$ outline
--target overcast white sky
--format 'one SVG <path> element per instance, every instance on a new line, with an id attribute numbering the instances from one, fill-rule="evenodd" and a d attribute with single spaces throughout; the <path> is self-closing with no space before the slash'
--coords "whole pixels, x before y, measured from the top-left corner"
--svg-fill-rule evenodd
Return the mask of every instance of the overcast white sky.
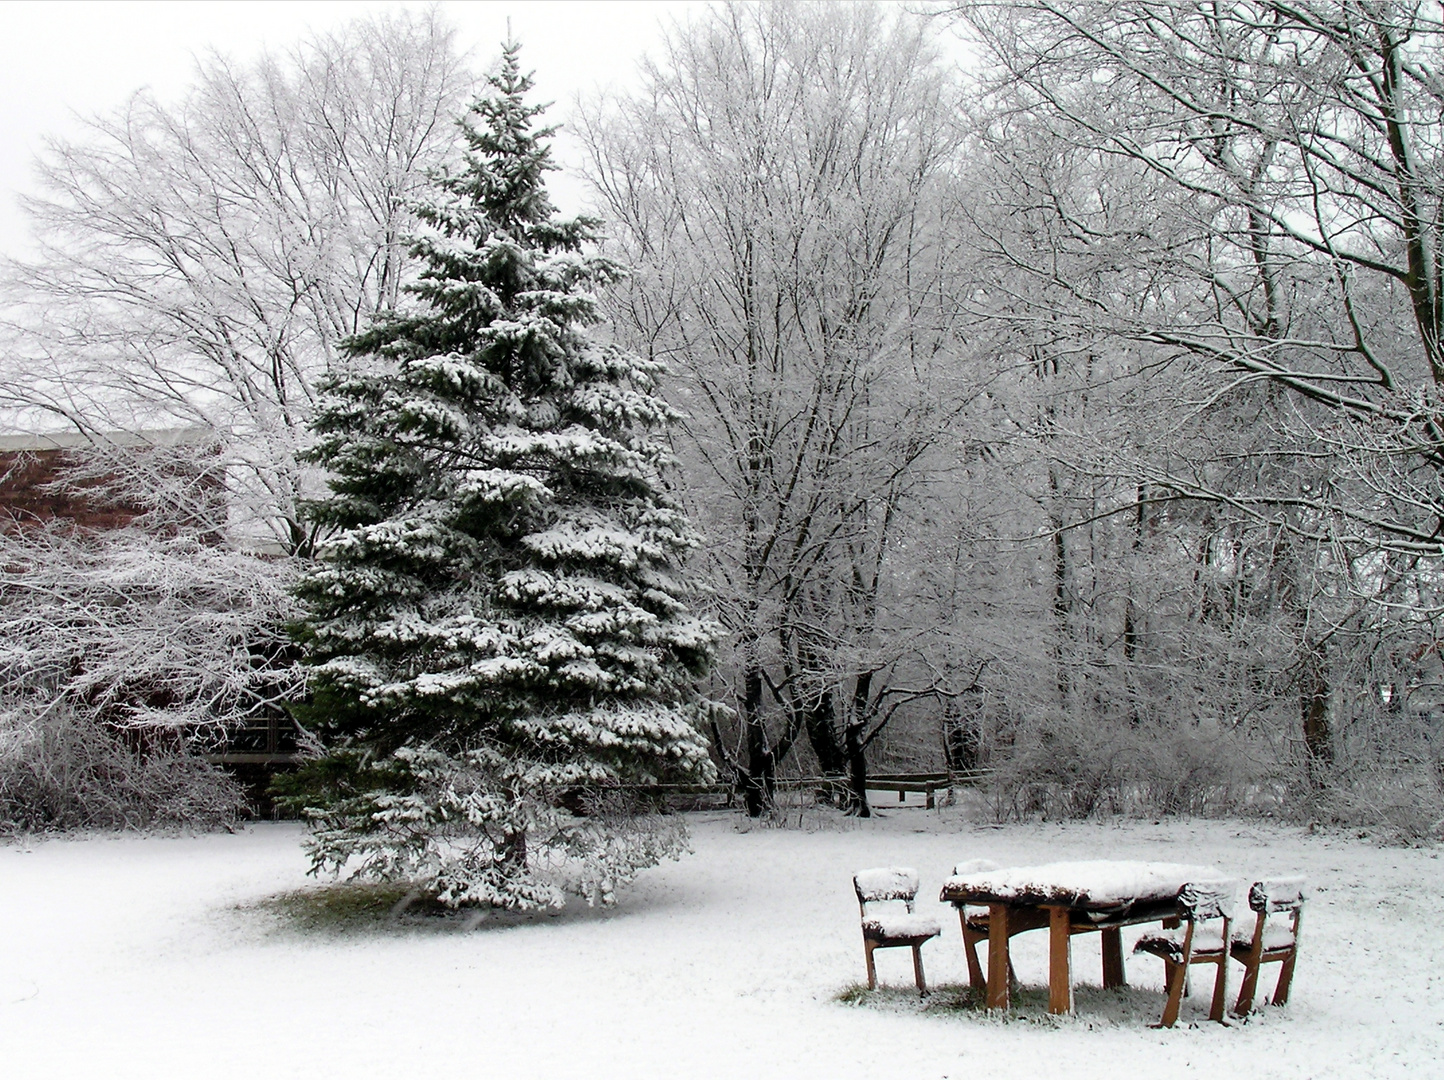
<path id="1" fill-rule="evenodd" d="M 0 254 L 21 254 L 29 229 L 14 196 L 31 185 L 33 162 L 45 136 L 74 134 L 76 116 L 112 111 L 136 90 L 148 85 L 164 97 L 178 95 L 189 83 L 196 58 L 213 48 L 244 60 L 267 48 L 282 50 L 313 29 L 326 29 L 373 10 L 429 5 L 348 0 L 247 0 L 243 2 L 27 2 L 0 0 Z M 510 18 L 512 31 L 524 45 L 524 61 L 536 71 L 538 96 L 557 103 L 547 119 L 563 120 L 576 91 L 632 82 L 638 57 L 659 39 L 659 23 L 707 5 L 683 0 L 540 0 L 493 2 L 439 4 L 482 67 L 496 54 Z M 565 210 L 575 187 L 562 181 L 553 192 Z"/>

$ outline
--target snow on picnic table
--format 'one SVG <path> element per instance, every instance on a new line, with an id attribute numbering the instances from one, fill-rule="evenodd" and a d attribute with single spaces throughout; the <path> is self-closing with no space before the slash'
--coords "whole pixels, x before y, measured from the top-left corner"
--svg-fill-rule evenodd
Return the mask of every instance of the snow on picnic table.
<path id="1" fill-rule="evenodd" d="M 944 893 L 1032 903 L 1060 903 L 1078 907 L 1117 908 L 1135 901 L 1170 900 L 1188 883 L 1237 884 L 1216 867 L 1171 863 L 1118 860 L 1089 860 L 1051 863 L 1039 866 L 1001 868 L 990 871 L 956 875 L 943 882 Z"/>
<path id="2" fill-rule="evenodd" d="M 1069 1080 L 1269 1074 L 1273 1078 L 1432 1076 L 1444 1051 L 1444 936 L 1436 932 L 1444 899 L 1444 866 L 1437 851 L 1374 848 L 1367 841 L 1252 823 L 1190 822 L 984 827 L 951 807 L 939 813 L 903 809 L 864 823 L 816 814 L 806 829 L 750 829 L 730 814 L 691 815 L 696 854 L 647 872 L 611 911 L 580 911 L 466 932 L 406 925 L 351 932 L 297 930 L 255 903 L 278 892 L 308 885 L 297 826 L 266 823 L 232 836 L 91 838 L 0 846 L 0 1071 L 7 1080 L 56 1077 L 327 1078 L 432 1076 L 581 1078 L 889 1077 L 901 1080 L 1067 1076 Z M 1107 991 L 1080 992 L 1079 1015 L 1054 1022 L 1027 1004 L 1008 1019 L 966 1011 L 917 1012 L 907 949 L 878 953 L 879 976 L 898 991 L 879 1008 L 846 1005 L 836 995 L 865 978 L 853 873 L 857 867 L 903 865 L 922 872 L 919 912 L 942 916 L 945 934 L 923 948 L 930 984 L 965 983 L 966 967 L 953 910 L 932 899 L 954 864 L 976 857 L 1012 866 L 1094 859 L 1206 863 L 1246 880 L 1299 871 L 1311 882 L 1305 932 L 1291 1005 L 1225 1029 L 1202 1020 L 1208 1004 L 1196 993 L 1173 1031 L 1152 1031 L 1163 965 L 1150 957 L 1129 959 L 1135 1017 L 1120 1018 Z M 1046 985 L 1046 933 L 1016 937 L 1011 954 L 1025 987 Z M 1095 938 L 1074 942 L 1074 966 L 1082 983 L 1101 981 Z"/>

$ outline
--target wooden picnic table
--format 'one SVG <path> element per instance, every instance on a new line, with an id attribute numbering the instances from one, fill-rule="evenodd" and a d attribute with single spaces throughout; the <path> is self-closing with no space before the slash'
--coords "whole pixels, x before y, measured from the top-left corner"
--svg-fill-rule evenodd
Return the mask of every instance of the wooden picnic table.
<path id="1" fill-rule="evenodd" d="M 1178 897 L 1185 884 L 1206 882 L 1215 886 L 1230 886 L 1230 880 L 1215 867 L 1165 863 L 1114 861 L 1078 861 L 983 871 L 953 876 L 943 884 L 940 900 L 954 904 L 966 920 L 965 906 L 987 906 L 988 953 L 985 1003 L 990 1010 L 1009 1008 L 1009 938 L 1016 933 L 1047 927 L 1050 932 L 1049 965 L 1049 1011 L 1055 1015 L 1073 1012 L 1071 940 L 1075 934 L 1100 931 L 1104 987 L 1119 987 L 1126 984 L 1120 930 L 1124 925 L 1180 919 L 1183 913 Z"/>

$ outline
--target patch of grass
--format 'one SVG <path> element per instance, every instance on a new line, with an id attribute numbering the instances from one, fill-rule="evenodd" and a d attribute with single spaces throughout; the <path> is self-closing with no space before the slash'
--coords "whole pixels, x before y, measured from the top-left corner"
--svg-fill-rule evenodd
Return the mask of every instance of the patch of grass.
<path id="1" fill-rule="evenodd" d="M 1079 1026 L 1089 1028 L 1129 1027 L 1145 1031 L 1161 1017 L 1164 995 L 1159 991 L 1127 987 L 1115 990 L 1094 986 L 1075 987 L 1075 1013 L 1070 1017 L 1057 1017 L 1048 1012 L 1049 993 L 1046 986 L 1013 986 L 1009 1011 L 990 1013 L 985 1006 L 985 995 L 964 984 L 942 984 L 931 987 L 928 996 L 920 996 L 915 988 L 904 985 L 883 986 L 870 991 L 865 984 L 856 983 L 844 988 L 833 997 L 840 1004 L 894 1013 L 986 1019 L 997 1022 Z M 1204 1012 L 1199 1009 L 1199 1000 L 1186 1005 L 1179 1025 L 1187 1027 L 1202 1019 Z"/>
<path id="2" fill-rule="evenodd" d="M 360 931 L 428 924 L 449 926 L 475 920 L 475 915 L 452 911 L 436 900 L 404 885 L 351 882 L 336 882 L 296 890 L 265 899 L 252 907 L 277 916 L 292 927 L 307 931 Z"/>
<path id="3" fill-rule="evenodd" d="M 846 987 L 834 995 L 834 1000 L 842 1004 L 858 1007 L 869 1007 L 891 1012 L 924 1013 L 979 1013 L 983 1012 L 981 995 L 976 995 L 966 984 L 944 984 L 930 987 L 927 996 L 920 995 L 915 987 L 903 985 L 880 986 L 877 990 L 870 990 L 865 984 L 857 983 Z"/>
<path id="4" fill-rule="evenodd" d="M 862 984 L 856 983 L 845 988 L 836 995 L 834 1000 L 844 1004 L 853 1005 L 864 1004 L 870 994 L 875 993 Z"/>
<path id="5" fill-rule="evenodd" d="M 562 919 L 606 918 L 610 911 L 571 904 L 564 909 L 517 910 L 472 908 L 450 909 L 434 897 L 403 884 L 341 881 L 315 885 L 276 895 L 237 908 L 240 912 L 262 913 L 271 917 L 279 929 L 310 934 L 355 935 L 409 933 L 451 933 L 481 929 L 496 930 Z"/>

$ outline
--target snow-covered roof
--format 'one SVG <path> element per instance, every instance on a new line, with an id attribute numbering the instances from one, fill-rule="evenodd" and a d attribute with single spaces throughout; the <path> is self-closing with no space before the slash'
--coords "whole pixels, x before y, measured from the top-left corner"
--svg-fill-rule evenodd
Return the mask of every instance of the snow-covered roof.
<path id="1" fill-rule="evenodd" d="M 0 452 L 66 450 L 110 446 L 136 448 L 202 445 L 213 441 L 218 437 L 212 429 L 199 426 L 160 428 L 135 431 L 114 431 L 92 436 L 70 429 L 0 435 Z"/>

